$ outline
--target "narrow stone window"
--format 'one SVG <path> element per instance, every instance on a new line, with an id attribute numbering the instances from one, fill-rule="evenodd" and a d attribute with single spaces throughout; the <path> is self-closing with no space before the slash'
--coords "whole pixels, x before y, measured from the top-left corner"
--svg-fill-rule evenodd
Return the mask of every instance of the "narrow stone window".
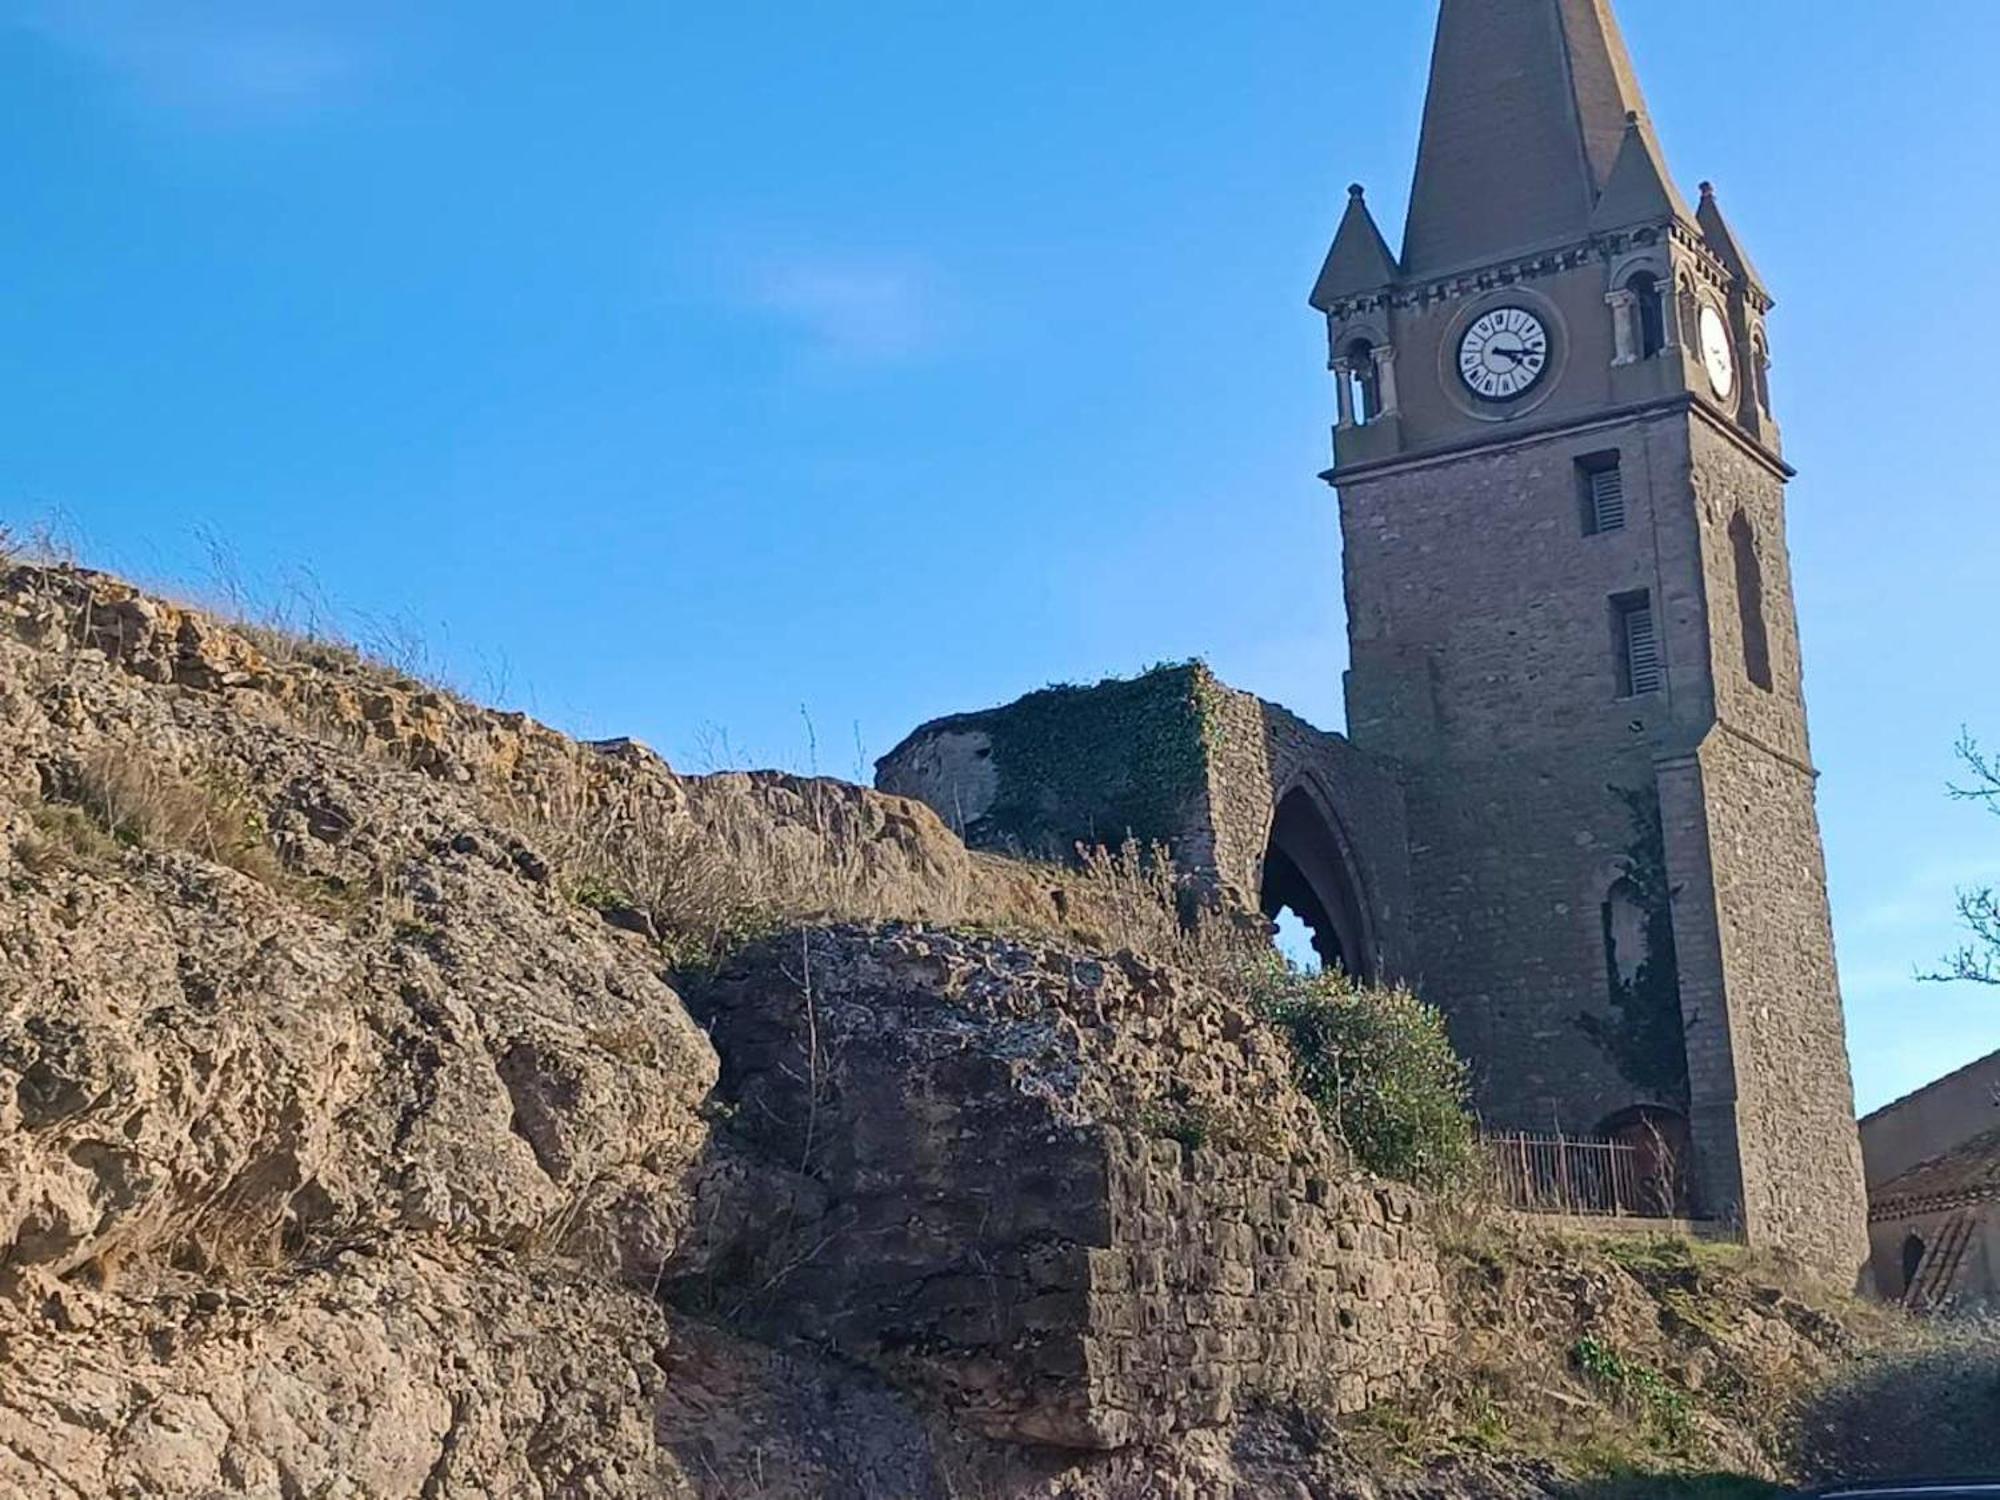
<path id="1" fill-rule="evenodd" d="M 1583 514 L 1583 528 L 1586 535 L 1596 535 L 1624 530 L 1627 520 L 1624 482 L 1620 452 L 1614 450 L 1580 457 L 1577 463 Z"/>
<path id="2" fill-rule="evenodd" d="M 1774 686 L 1770 648 L 1765 614 L 1763 574 L 1754 529 L 1744 513 L 1739 511 L 1731 522 L 1729 534 L 1733 550 L 1745 671 L 1750 681 L 1762 690 L 1772 691 Z"/>
<path id="3" fill-rule="evenodd" d="M 1753 346 L 1753 369 L 1757 398 L 1760 410 L 1768 414 L 1771 410 L 1771 402 L 1769 378 L 1770 358 L 1766 343 L 1760 334 Z"/>
<path id="4" fill-rule="evenodd" d="M 1617 658 L 1619 696 L 1626 698 L 1642 696 L 1660 691 L 1665 683 L 1664 661 L 1650 592 L 1642 591 L 1613 598 L 1614 642 Z"/>
<path id="5" fill-rule="evenodd" d="M 1650 359 L 1662 353 L 1667 344 L 1665 304 L 1659 278 L 1648 272 L 1640 272 L 1627 281 L 1627 290 L 1634 294 L 1637 329 L 1638 354 L 1641 359 Z"/>

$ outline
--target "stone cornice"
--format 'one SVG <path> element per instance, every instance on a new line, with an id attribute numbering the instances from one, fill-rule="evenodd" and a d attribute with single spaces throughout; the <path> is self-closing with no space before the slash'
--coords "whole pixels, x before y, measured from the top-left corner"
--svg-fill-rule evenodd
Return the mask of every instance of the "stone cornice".
<path id="1" fill-rule="evenodd" d="M 1742 432 L 1718 407 L 1694 393 L 1682 392 L 1648 401 L 1603 409 L 1588 416 L 1555 417 L 1538 423 L 1507 427 L 1499 431 L 1476 433 L 1460 439 L 1388 457 L 1326 470 L 1319 476 L 1334 487 L 1379 478 L 1482 450 L 1504 451 L 1568 435 L 1599 430 L 1649 416 L 1701 412 L 1722 435 L 1785 481 L 1795 477 L 1797 471 Z"/>
<path id="2" fill-rule="evenodd" d="M 1707 284 L 1726 294 L 1737 289 L 1739 280 L 1712 250 L 1699 228 L 1678 218 L 1599 233 L 1569 244 L 1535 250 L 1497 261 L 1472 265 L 1414 282 L 1394 284 L 1363 294 L 1337 299 L 1326 310 L 1336 320 L 1388 308 L 1421 308 L 1439 302 L 1452 301 L 1570 271 L 1594 261 L 1607 261 L 1638 246 L 1657 244 L 1663 237 L 1686 251 Z M 1772 304 L 1755 287 L 1743 288 L 1760 313 L 1767 312 Z"/>
<path id="3" fill-rule="evenodd" d="M 1927 1217 L 1988 1203 L 2000 1203 L 2000 1184 L 1984 1184 L 1952 1192 L 1887 1199 L 1870 1209 L 1869 1223 L 1883 1223 Z"/>

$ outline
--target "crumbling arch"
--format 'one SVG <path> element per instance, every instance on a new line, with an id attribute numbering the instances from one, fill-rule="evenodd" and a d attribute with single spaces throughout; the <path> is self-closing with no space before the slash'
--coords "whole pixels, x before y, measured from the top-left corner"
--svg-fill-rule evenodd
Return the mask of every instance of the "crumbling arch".
<path id="1" fill-rule="evenodd" d="M 1361 874 L 1350 844 L 1326 798 L 1308 781 L 1286 794 L 1277 805 L 1262 869 L 1261 909 L 1272 921 L 1289 908 L 1311 929 L 1314 948 L 1326 968 L 1338 968 L 1358 979 L 1372 981 L 1381 978 Z"/>

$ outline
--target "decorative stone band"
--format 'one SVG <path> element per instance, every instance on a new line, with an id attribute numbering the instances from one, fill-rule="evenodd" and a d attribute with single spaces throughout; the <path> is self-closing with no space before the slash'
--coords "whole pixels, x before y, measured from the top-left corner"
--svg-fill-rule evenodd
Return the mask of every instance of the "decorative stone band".
<path id="1" fill-rule="evenodd" d="M 1932 1216 L 1986 1203 L 2000 1203 L 2000 1183 L 1993 1183 L 1940 1194 L 1892 1198 L 1870 1205 L 1869 1223 L 1882 1223 Z"/>

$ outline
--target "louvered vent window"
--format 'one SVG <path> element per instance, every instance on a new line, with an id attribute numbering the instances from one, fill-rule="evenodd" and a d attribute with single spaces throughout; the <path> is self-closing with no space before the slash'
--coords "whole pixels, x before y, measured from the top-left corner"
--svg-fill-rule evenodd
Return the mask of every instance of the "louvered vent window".
<path id="1" fill-rule="evenodd" d="M 1650 594 L 1639 594 L 1615 601 L 1621 696 L 1634 697 L 1661 691 L 1665 679 L 1664 662 Z"/>
<path id="2" fill-rule="evenodd" d="M 1578 461 L 1584 512 L 1584 530 L 1589 536 L 1624 530 L 1627 518 L 1624 483 L 1619 454 L 1613 453 L 1590 456 Z"/>
<path id="3" fill-rule="evenodd" d="M 1613 467 L 1598 471 L 1590 476 L 1590 488 L 1594 529 L 1598 533 L 1622 530 L 1626 522 L 1624 489 L 1621 468 Z"/>

